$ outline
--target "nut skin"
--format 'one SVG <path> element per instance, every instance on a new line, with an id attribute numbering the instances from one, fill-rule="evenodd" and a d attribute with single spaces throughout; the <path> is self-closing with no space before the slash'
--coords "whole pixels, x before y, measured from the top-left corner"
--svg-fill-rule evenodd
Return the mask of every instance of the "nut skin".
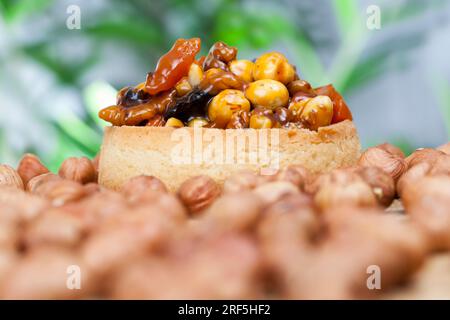
<path id="1" fill-rule="evenodd" d="M 288 105 L 289 99 L 289 93 L 287 89 L 284 84 L 278 81 L 269 79 L 265 79 L 252 82 L 245 91 L 245 95 L 255 108 L 260 107 L 268 109 L 273 110 L 279 107 L 284 107 Z"/>
<path id="2" fill-rule="evenodd" d="M 298 187 L 302 191 L 304 191 L 306 186 L 310 179 L 311 174 L 309 170 L 300 165 L 291 165 L 282 169 L 275 175 L 274 179 L 278 181 L 287 181 L 293 184 Z"/>
<path id="3" fill-rule="evenodd" d="M 200 176 L 193 177 L 187 180 L 179 187 L 178 191 L 178 195 L 181 200 L 188 209 L 191 214 L 196 215 L 211 205 L 218 196 L 220 195 L 221 191 L 219 186 L 214 180 L 207 176 L 202 175 Z"/>
<path id="4" fill-rule="evenodd" d="M 394 179 L 395 183 L 400 177 L 406 169 L 406 165 L 403 159 L 388 152 L 382 149 L 375 147 L 371 147 L 366 150 L 361 156 L 357 164 L 362 167 L 367 166 L 372 166 L 379 167 L 390 175 Z"/>
<path id="5" fill-rule="evenodd" d="M 394 145 L 388 143 L 384 143 L 377 146 L 375 146 L 386 151 L 390 153 L 403 159 L 405 158 L 405 155 L 402 150 Z"/>
<path id="6" fill-rule="evenodd" d="M 300 112 L 296 118 L 303 123 L 306 127 L 312 130 L 316 130 L 320 127 L 327 126 L 332 123 L 331 122 L 333 115 L 333 103 L 331 99 L 327 96 L 316 96 L 305 101 L 302 109 L 297 111 L 297 113 Z"/>
<path id="7" fill-rule="evenodd" d="M 188 123 L 188 127 L 198 127 L 196 128 L 204 127 L 209 125 L 209 121 L 207 119 L 199 117 L 191 119 Z"/>
<path id="8" fill-rule="evenodd" d="M 431 170 L 431 166 L 430 163 L 424 162 L 417 164 L 411 168 L 406 171 L 399 179 L 397 182 L 396 186 L 397 190 L 397 193 L 401 196 L 403 195 L 403 191 L 406 186 L 411 184 L 415 184 L 418 180 L 426 175 Z"/>
<path id="9" fill-rule="evenodd" d="M 240 111 L 250 111 L 250 103 L 247 99 L 242 91 L 238 90 L 231 89 L 227 89 L 222 91 L 217 95 L 213 98 L 208 107 L 208 116 L 211 121 L 215 124 L 217 128 L 225 128 L 230 121 L 233 114 Z"/>
<path id="10" fill-rule="evenodd" d="M 165 193 L 168 191 L 164 183 L 159 179 L 153 176 L 140 175 L 132 178 L 125 183 L 121 188 L 121 192 L 128 200 L 133 201 L 133 199 L 139 198 L 143 195 L 148 192 L 152 192 Z"/>
<path id="11" fill-rule="evenodd" d="M 25 154 L 22 158 L 18 166 L 17 171 L 22 179 L 24 185 L 26 186 L 31 179 L 42 174 L 48 173 L 49 171 L 42 163 L 39 158 L 35 155 L 31 154 Z"/>
<path id="12" fill-rule="evenodd" d="M 83 184 L 97 181 L 97 173 L 95 168 L 91 160 L 85 157 L 75 158 L 77 157 L 72 157 L 66 159 L 62 164 L 60 168 L 58 173 L 62 178 L 74 181 Z"/>
<path id="13" fill-rule="evenodd" d="M 366 207 L 377 206 L 377 201 L 371 187 L 357 174 L 350 171 L 336 170 L 324 176 L 314 196 L 314 202 L 322 211 L 342 204 L 351 205 L 359 207 Z"/>
<path id="14" fill-rule="evenodd" d="M 74 181 L 61 179 L 57 180 L 53 179 L 45 183 L 40 184 L 37 188 L 34 189 L 34 193 L 47 199 L 51 201 L 52 205 L 56 207 L 61 206 L 69 202 L 76 201 L 81 199 L 87 195 L 86 190 L 82 185 Z"/>
<path id="15" fill-rule="evenodd" d="M 272 182 L 265 183 L 259 186 L 252 191 L 259 196 L 262 202 L 266 207 L 278 201 L 284 197 L 289 195 L 296 194 L 300 192 L 297 186 L 289 182 L 285 181 L 270 181 Z"/>
<path id="16" fill-rule="evenodd" d="M 192 88 L 193 88 L 199 85 L 203 76 L 203 71 L 201 67 L 196 63 L 193 63 L 190 67 L 188 74 L 188 81 L 191 87 Z"/>
<path id="17" fill-rule="evenodd" d="M 20 189 L 24 189 L 24 185 L 22 180 L 19 174 L 16 170 L 11 167 L 7 165 L 0 165 L 0 187 L 10 187 Z"/>
<path id="18" fill-rule="evenodd" d="M 224 183 L 223 190 L 224 194 L 231 193 L 237 193 L 254 189 L 256 187 L 261 183 L 260 177 L 251 171 L 242 171 L 234 174 L 227 178 Z"/>
<path id="19" fill-rule="evenodd" d="M 229 63 L 229 68 L 232 73 L 239 77 L 244 81 L 249 83 L 253 81 L 253 76 L 254 64 L 252 61 L 248 60 L 234 60 Z"/>
<path id="20" fill-rule="evenodd" d="M 436 150 L 441 151 L 447 154 L 448 155 L 450 155 L 450 142 L 447 143 L 442 145 L 437 148 Z"/>
<path id="21" fill-rule="evenodd" d="M 269 117 L 262 115 L 255 114 L 251 116 L 250 119 L 249 127 L 253 129 L 269 129 L 273 127 L 273 125 L 272 121 Z"/>
<path id="22" fill-rule="evenodd" d="M 293 81 L 295 77 L 295 71 L 292 65 L 288 61 L 286 57 L 280 53 L 276 52 L 270 52 L 260 56 L 256 61 L 254 65 L 253 74 L 253 78 L 256 80 L 262 80 L 269 79 L 278 81 L 284 84 L 287 84 Z"/>
<path id="23" fill-rule="evenodd" d="M 166 127 L 173 127 L 175 128 L 184 127 L 184 126 L 183 122 L 178 119 L 172 117 L 168 119 L 165 124 Z"/>
<path id="24" fill-rule="evenodd" d="M 437 150 L 429 148 L 422 148 L 415 151 L 405 159 L 406 165 L 408 169 L 422 162 L 429 162 L 432 166 L 436 160 L 439 156 L 444 154 L 444 152 Z"/>
<path id="25" fill-rule="evenodd" d="M 36 192 L 41 185 L 54 180 L 61 180 L 63 179 L 59 176 L 50 172 L 35 177 L 30 180 L 27 184 L 26 186 L 26 190 L 31 193 L 36 193 Z"/>
<path id="26" fill-rule="evenodd" d="M 370 186 L 380 205 L 387 207 L 391 204 L 394 199 L 396 194 L 396 190 L 394 181 L 391 176 L 381 169 L 377 167 L 361 167 L 356 170 L 356 173 Z"/>

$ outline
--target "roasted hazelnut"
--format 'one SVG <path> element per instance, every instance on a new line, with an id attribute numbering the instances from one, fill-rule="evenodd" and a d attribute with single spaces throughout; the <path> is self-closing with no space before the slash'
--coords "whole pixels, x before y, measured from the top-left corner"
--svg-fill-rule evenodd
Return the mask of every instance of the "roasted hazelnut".
<path id="1" fill-rule="evenodd" d="M 433 165 L 429 173 L 429 175 L 450 175 L 450 155 L 444 154 L 439 156 L 438 156 Z"/>
<path id="2" fill-rule="evenodd" d="M 199 117 L 198 117 L 191 119 L 188 123 L 188 127 L 198 127 L 196 128 L 204 127 L 208 125 L 209 125 L 209 121 L 207 119 Z"/>
<path id="3" fill-rule="evenodd" d="M 211 121 L 215 123 L 218 128 L 225 128 L 230 121 L 233 113 L 243 110 L 244 111 L 250 111 L 250 102 L 246 98 L 242 91 L 230 89 L 226 89 L 214 97 L 210 103 L 208 107 L 208 116 Z"/>
<path id="4" fill-rule="evenodd" d="M 34 193 L 38 195 L 46 198 L 51 201 L 53 206 L 61 206 L 68 202 L 75 201 L 79 200 L 87 195 L 85 190 L 82 185 L 74 181 L 60 179 L 62 180 L 52 180 L 47 182 L 40 185 L 34 189 Z"/>
<path id="5" fill-rule="evenodd" d="M 22 180 L 18 172 L 11 167 L 7 165 L 0 165 L 0 187 L 11 187 L 19 189 L 24 189 L 23 181 Z"/>
<path id="6" fill-rule="evenodd" d="M 293 184 L 303 191 L 310 178 L 310 174 L 307 169 L 300 165 L 291 165 L 278 171 L 274 178 L 275 180 L 282 181 L 287 181 Z"/>
<path id="7" fill-rule="evenodd" d="M 172 117 L 167 120 L 165 124 L 166 127 L 173 127 L 175 128 L 184 127 L 183 121 L 182 123 L 179 119 L 177 119 Z"/>
<path id="8" fill-rule="evenodd" d="M 406 169 L 406 165 L 403 159 L 384 150 L 376 147 L 371 147 L 366 150 L 361 156 L 358 162 L 358 165 L 363 167 L 366 166 L 372 166 L 379 167 L 390 175 L 394 179 L 395 183 L 400 177 Z"/>
<path id="9" fill-rule="evenodd" d="M 391 144 L 388 143 L 384 143 L 377 146 L 376 147 L 384 150 L 390 153 L 403 159 L 405 156 L 402 150 L 399 148 Z"/>
<path id="10" fill-rule="evenodd" d="M 218 228 L 223 230 L 242 231 L 248 230 L 254 227 L 262 211 L 262 203 L 259 198 L 259 197 L 251 192 L 247 191 L 236 193 L 226 194 L 216 200 L 206 211 L 204 215 L 205 220 Z"/>
<path id="11" fill-rule="evenodd" d="M 272 120 L 269 117 L 262 115 L 255 114 L 251 116 L 250 119 L 249 127 L 253 129 L 268 129 L 272 128 L 273 124 Z"/>
<path id="12" fill-rule="evenodd" d="M 311 86 L 307 81 L 303 80 L 297 80 L 290 82 L 287 87 L 291 96 L 293 96 L 299 92 L 314 96 L 315 96 L 315 92 Z"/>
<path id="13" fill-rule="evenodd" d="M 202 79 L 203 75 L 203 71 L 201 67 L 198 64 L 194 63 L 192 64 L 191 65 L 188 74 L 188 81 L 191 87 L 192 88 L 197 87 L 200 83 Z"/>
<path id="14" fill-rule="evenodd" d="M 387 207 L 391 204 L 394 199 L 396 192 L 395 185 L 394 181 L 390 175 L 381 169 L 377 167 L 361 167 L 356 170 L 356 173 L 360 175 L 363 179 L 371 188 L 379 203 L 383 206 Z"/>
<path id="15" fill-rule="evenodd" d="M 26 186 L 30 180 L 36 176 L 50 172 L 41 162 L 39 158 L 35 155 L 31 154 L 25 154 L 22 158 L 18 166 L 17 171 L 22 179 L 24 185 Z"/>
<path id="16" fill-rule="evenodd" d="M 260 80 L 269 79 L 278 81 L 284 84 L 287 84 L 293 81 L 295 77 L 295 71 L 292 65 L 288 61 L 286 57 L 280 53 L 276 52 L 272 52 L 261 55 L 256 61 L 254 66 L 253 75 L 254 80 Z"/>
<path id="17" fill-rule="evenodd" d="M 180 80 L 179 80 L 175 86 L 176 92 L 177 90 L 177 95 L 180 96 L 180 97 L 185 95 L 191 91 L 193 87 L 191 85 L 187 77 L 184 77 Z"/>
<path id="18" fill-rule="evenodd" d="M 211 205 L 216 198 L 220 195 L 221 191 L 219 186 L 214 180 L 207 176 L 201 175 L 189 179 L 182 183 L 178 190 L 178 195 L 190 212 L 192 214 L 197 214 Z"/>
<path id="19" fill-rule="evenodd" d="M 316 130 L 320 127 L 326 126 L 330 124 L 333 116 L 333 103 L 328 96 L 317 96 L 308 100 L 307 100 L 299 115 L 297 119 L 303 123 L 307 127 L 312 130 Z"/>
<path id="20" fill-rule="evenodd" d="M 430 163 L 424 162 L 417 164 L 406 171 L 399 179 L 396 186 L 397 188 L 397 192 L 401 197 L 404 189 L 407 185 L 411 184 L 415 184 L 419 179 L 423 177 L 431 170 L 431 166 Z"/>
<path id="21" fill-rule="evenodd" d="M 234 60 L 229 63 L 229 68 L 232 73 L 239 77 L 244 81 L 249 83 L 253 81 L 253 74 L 254 64 L 252 61 L 248 60 Z"/>
<path id="22" fill-rule="evenodd" d="M 265 80 L 260 80 L 250 83 L 250 84 L 245 91 L 245 95 L 254 107 L 261 107 L 273 110 L 279 107 L 287 106 L 289 99 L 289 93 L 287 89 L 284 84 L 276 80 L 264 79 Z"/>
<path id="23" fill-rule="evenodd" d="M 442 145 L 437 148 L 435 148 L 439 151 L 441 151 L 449 155 L 450 155 L 450 142 L 447 143 Z"/>
<path id="24" fill-rule="evenodd" d="M 66 213 L 59 208 L 53 208 L 38 217 L 27 226 L 24 235 L 24 243 L 28 250 L 32 247 L 44 245 L 52 245 L 66 247 L 74 247 L 79 244 L 84 234 L 83 226 L 80 220 L 74 216 Z"/>
<path id="25" fill-rule="evenodd" d="M 436 160 L 439 156 L 444 154 L 444 152 L 437 150 L 429 148 L 422 148 L 415 151 L 405 159 L 406 167 L 410 168 L 421 162 L 429 162 L 432 166 Z"/>
<path id="26" fill-rule="evenodd" d="M 4 299 L 68 299 L 87 298 L 95 289 L 97 284 L 90 270 L 75 252 L 71 250 L 58 247 L 48 247 L 46 246 L 33 250 L 25 255 L 8 274 L 0 290 L 0 297 Z M 78 267 L 82 275 L 81 287 L 79 289 L 67 287 L 69 283 L 68 272 L 73 272 L 72 266 Z"/>
<path id="27" fill-rule="evenodd" d="M 29 221 L 33 219 L 50 206 L 50 204 L 47 200 L 19 189 L 9 187 L 0 189 L 0 208 L 2 208 L 0 211 L 0 217 L 4 216 L 8 216 L 13 220 L 18 223 Z"/>
<path id="28" fill-rule="evenodd" d="M 31 193 L 35 193 L 36 191 L 41 185 L 54 180 L 61 180 L 63 179 L 59 176 L 50 172 L 49 173 L 43 174 L 35 177 L 31 179 L 28 183 L 25 189 Z"/>
<path id="29" fill-rule="evenodd" d="M 319 208 L 323 210 L 341 205 L 363 206 L 376 206 L 377 202 L 376 198 L 372 191 L 371 187 L 356 173 L 347 171 L 337 170 L 327 175 L 324 175 L 322 180 L 314 197 L 314 201 Z"/>
<path id="30" fill-rule="evenodd" d="M 97 173 L 94 166 L 93 167 L 92 161 L 85 157 L 78 158 L 73 157 L 65 159 L 60 168 L 58 173 L 62 178 L 70 180 L 84 184 L 91 182 L 97 181 Z"/>
<path id="31" fill-rule="evenodd" d="M 285 196 L 299 193 L 298 187 L 291 183 L 286 181 L 275 181 L 271 182 L 265 183 L 257 187 L 252 191 L 259 196 L 263 204 L 267 206 L 274 203 L 279 200 Z"/>
<path id="32" fill-rule="evenodd" d="M 241 171 L 232 175 L 225 180 L 223 188 L 224 193 L 232 193 L 246 191 L 254 189 L 261 181 L 260 177 L 251 171 Z"/>
<path id="33" fill-rule="evenodd" d="M 159 179 L 153 176 L 140 175 L 132 178 L 125 183 L 121 188 L 122 193 L 128 200 L 132 201 L 139 198 L 143 195 L 148 192 L 163 192 L 163 193 L 167 192 L 167 188 L 163 182 Z"/>

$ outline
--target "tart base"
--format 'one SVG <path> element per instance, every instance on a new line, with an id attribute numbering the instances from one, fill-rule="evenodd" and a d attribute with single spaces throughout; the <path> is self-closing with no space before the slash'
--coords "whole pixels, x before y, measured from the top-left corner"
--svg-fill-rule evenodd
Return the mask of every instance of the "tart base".
<path id="1" fill-rule="evenodd" d="M 157 176 L 172 190 L 176 190 L 180 184 L 190 177 L 203 174 L 210 176 L 221 184 L 232 173 L 242 170 L 250 170 L 264 174 L 273 174 L 277 169 L 293 164 L 299 164 L 316 173 L 322 173 L 338 168 L 354 165 L 360 156 L 360 142 L 353 122 L 349 120 L 321 128 L 316 132 L 305 129 L 223 129 L 151 127 L 106 127 L 101 152 L 99 170 L 99 183 L 103 186 L 117 190 L 130 178 L 141 174 Z"/>

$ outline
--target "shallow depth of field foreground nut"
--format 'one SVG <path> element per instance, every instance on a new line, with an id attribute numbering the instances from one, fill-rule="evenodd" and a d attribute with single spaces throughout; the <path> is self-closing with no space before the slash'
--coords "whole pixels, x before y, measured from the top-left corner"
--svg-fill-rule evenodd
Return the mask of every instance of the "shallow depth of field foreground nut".
<path id="1" fill-rule="evenodd" d="M 394 180 L 393 181 L 392 177 L 383 170 L 377 167 L 361 167 L 356 170 L 356 173 L 360 175 L 367 184 L 371 187 L 373 192 L 377 199 L 380 204 L 386 207 L 390 205 L 394 199 L 396 192 Z"/>
<path id="2" fill-rule="evenodd" d="M 155 192 L 167 192 L 167 188 L 163 182 L 159 179 L 153 176 L 140 175 L 132 178 L 125 183 L 121 188 L 121 191 L 129 201 L 139 201 L 140 197 L 144 196 L 144 194 L 150 192 L 150 193 Z"/>
<path id="3" fill-rule="evenodd" d="M 265 183 L 254 189 L 253 192 L 260 197 L 260 199 L 265 206 L 269 205 L 277 201 L 283 197 L 289 195 L 293 194 L 297 194 L 300 192 L 297 186 L 289 182 L 285 181 L 274 181 L 272 182 Z"/>
<path id="4" fill-rule="evenodd" d="M 437 150 L 429 148 L 421 148 L 416 150 L 410 155 L 405 159 L 405 161 L 407 168 L 411 168 L 416 165 L 423 162 L 427 162 L 433 165 L 436 160 L 439 156 L 444 154 L 444 152 Z"/>
<path id="5" fill-rule="evenodd" d="M 386 172 L 396 181 L 398 180 L 405 170 L 406 168 L 405 160 L 397 155 L 392 154 L 385 150 L 380 148 L 375 147 L 371 147 L 364 151 L 361 156 L 357 164 L 362 167 L 367 166 L 371 167 L 372 166 L 380 168 Z"/>
<path id="6" fill-rule="evenodd" d="M 182 201 L 191 213 L 195 214 L 200 212 L 210 206 L 216 198 L 220 195 L 221 191 L 219 185 L 211 178 L 208 176 L 202 175 L 191 178 L 187 180 L 179 187 L 178 191 L 178 195 Z"/>
<path id="7" fill-rule="evenodd" d="M 351 205 L 364 207 L 365 206 L 376 206 L 377 202 L 376 198 L 371 188 L 357 173 L 348 171 L 335 170 L 323 178 L 314 197 L 314 200 L 317 206 L 322 210 L 329 208 L 333 208 L 337 206 L 346 204 Z"/>
<path id="8" fill-rule="evenodd" d="M 97 173 L 95 168 L 91 160 L 85 157 L 78 158 L 72 157 L 73 158 L 68 158 L 62 163 L 58 173 L 62 178 L 70 180 L 84 184 L 91 182 L 97 181 Z"/>
<path id="9" fill-rule="evenodd" d="M 31 179 L 35 177 L 49 172 L 49 170 L 45 167 L 37 156 L 32 154 L 25 154 L 22 158 L 18 166 L 17 170 L 25 186 L 26 186 Z"/>
<path id="10" fill-rule="evenodd" d="M 212 224 L 212 225 L 224 230 L 244 231 L 249 230 L 255 227 L 257 221 L 261 214 L 262 208 L 262 204 L 258 196 L 248 191 L 243 191 L 245 192 L 226 194 L 220 197 L 208 208 L 204 214 L 204 219 Z"/>
<path id="11" fill-rule="evenodd" d="M 24 189 L 24 186 L 21 178 L 17 171 L 15 170 L 11 167 L 7 165 L 0 165 L 0 187 L 12 187 L 20 189 Z"/>
<path id="12" fill-rule="evenodd" d="M 42 184 L 35 190 L 35 194 L 46 198 L 51 201 L 52 205 L 56 206 L 60 206 L 72 201 L 76 201 L 82 198 L 87 195 L 85 190 L 82 185 L 74 181 L 60 179 L 62 180 L 52 180 L 48 182 Z"/>
<path id="13" fill-rule="evenodd" d="M 95 287 L 95 283 L 90 271 L 83 263 L 79 257 L 72 251 L 60 248 L 51 247 L 43 247 L 27 253 L 7 274 L 0 289 L 0 298 L 5 299 L 70 299 L 86 297 Z M 77 284 L 75 277 L 73 282 L 68 280 L 69 275 L 68 271 L 72 272 L 76 276 L 75 272 L 81 271 L 80 286 L 80 290 L 74 289 Z"/>
<path id="14" fill-rule="evenodd" d="M 404 157 L 405 159 L 405 155 L 401 149 L 391 144 L 387 143 L 382 143 L 384 144 L 377 145 L 376 147 L 384 150 L 390 153 L 403 159 Z"/>

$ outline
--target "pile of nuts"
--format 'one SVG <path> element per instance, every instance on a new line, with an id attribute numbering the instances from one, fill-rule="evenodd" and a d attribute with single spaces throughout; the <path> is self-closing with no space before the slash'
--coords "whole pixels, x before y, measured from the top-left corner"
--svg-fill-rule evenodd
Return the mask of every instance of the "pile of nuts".
<path id="1" fill-rule="evenodd" d="M 408 281 L 433 252 L 450 250 L 450 143 L 437 149 L 419 149 L 406 158 L 398 148 L 388 144 L 367 149 L 362 155 L 357 166 L 316 175 L 297 165 L 289 166 L 270 176 L 261 176 L 248 171 L 231 175 L 222 186 L 207 176 L 196 176 L 184 182 L 176 193 L 170 193 L 162 181 L 153 176 L 138 176 L 127 182 L 120 191 L 108 190 L 96 184 L 98 159 L 70 158 L 64 161 L 57 174 L 51 173 L 36 156 L 25 154 L 17 169 L 4 165 L 0 165 L 0 298 L 76 299 L 81 298 L 150 299 L 249 299 L 378 298 L 391 289 Z M 367 284 L 373 267 L 381 271 L 381 290 L 375 290 Z M 391 204 L 399 205 L 399 196 L 407 213 L 393 211 Z"/>
<path id="2" fill-rule="evenodd" d="M 253 61 L 237 58 L 237 49 L 219 41 L 214 44 L 207 55 L 196 59 L 196 55 L 200 49 L 201 41 L 197 38 L 177 40 L 171 50 L 161 57 L 154 71 L 148 73 L 146 81 L 133 87 L 126 87 L 118 92 L 116 105 L 110 106 L 100 111 L 99 117 L 115 126 L 204 127 L 226 129 L 259 128 L 305 128 L 313 130 L 346 120 L 352 120 L 351 112 L 340 94 L 330 85 L 314 88 L 305 80 L 300 78 L 296 69 L 283 54 L 276 52 L 265 53 Z"/>

